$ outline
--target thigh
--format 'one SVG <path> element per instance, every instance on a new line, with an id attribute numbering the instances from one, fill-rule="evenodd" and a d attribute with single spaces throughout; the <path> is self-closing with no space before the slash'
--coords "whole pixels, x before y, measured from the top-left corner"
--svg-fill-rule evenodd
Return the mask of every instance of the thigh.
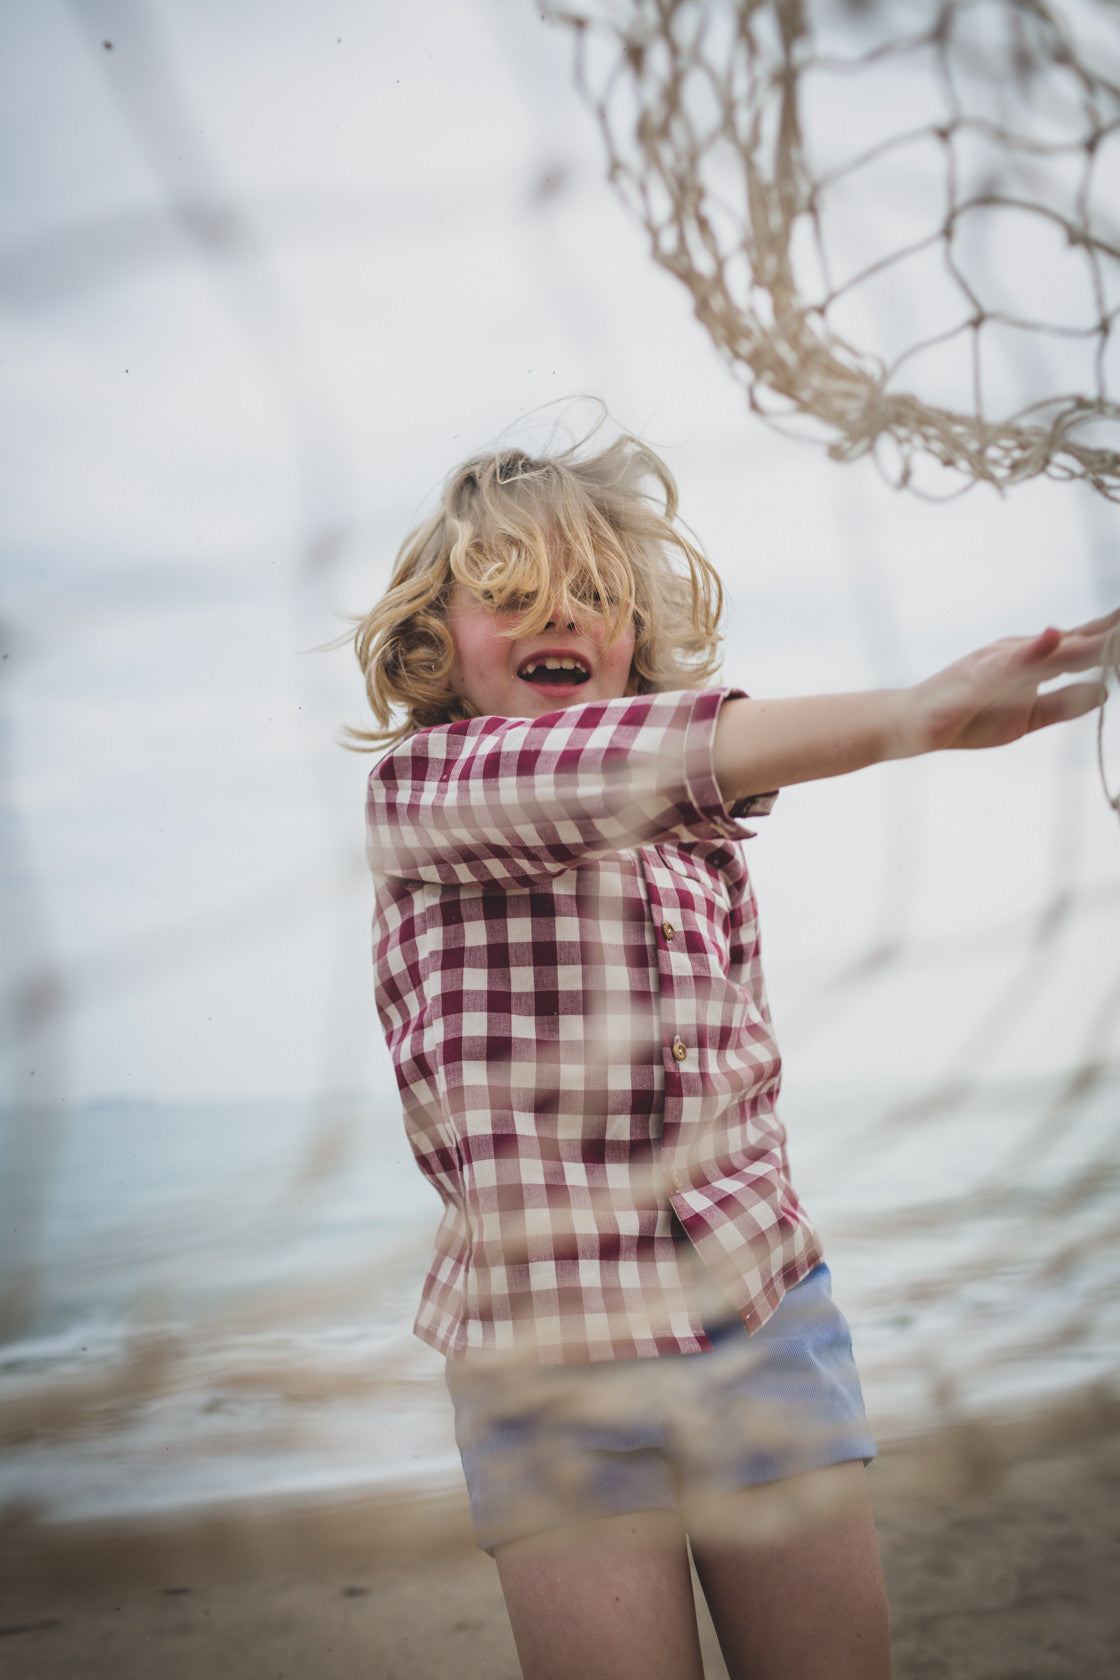
<path id="1" fill-rule="evenodd" d="M 689 1528 L 693 1557 L 732 1680 L 890 1680 L 890 1641 L 885 1591 L 862 1462 L 848 1462 L 768 1485 L 710 1498 L 692 1509 Z"/>
<path id="2" fill-rule="evenodd" d="M 542 1533 L 496 1546 L 494 1554 L 525 1680 L 702 1680 L 703 1674 L 684 1528 L 676 1514 L 665 1511 L 638 1511 Z"/>

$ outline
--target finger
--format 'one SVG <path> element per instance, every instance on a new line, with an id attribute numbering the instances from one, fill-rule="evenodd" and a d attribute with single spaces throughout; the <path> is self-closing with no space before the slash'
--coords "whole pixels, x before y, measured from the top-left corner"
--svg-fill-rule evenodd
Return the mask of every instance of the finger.
<path id="1" fill-rule="evenodd" d="M 1054 627 L 1049 627 L 1034 637 L 1026 639 L 1011 648 L 1011 659 L 1014 664 L 1028 668 L 1048 662 L 1060 651 L 1063 641 L 1063 633 Z"/>
<path id="2" fill-rule="evenodd" d="M 1105 685 L 1100 681 L 1068 684 L 1039 696 L 1031 714 L 1030 731 L 1071 720 L 1089 713 L 1096 709 L 1106 697 Z"/>
<path id="3" fill-rule="evenodd" d="M 1092 669 L 1102 664 L 1110 634 L 1120 626 L 1120 618 L 1112 622 L 1112 629 L 1087 627 L 1058 634 L 1058 640 L 1054 640 L 1055 633 L 1049 630 L 1025 644 L 1022 653 L 1023 664 L 1048 664 L 1056 675 L 1063 671 L 1074 672 Z M 1099 624 L 1104 625 L 1110 621 L 1101 620 Z"/>
<path id="4" fill-rule="evenodd" d="M 1065 642 L 1050 660 L 1056 675 L 1059 671 L 1074 672 L 1089 670 L 1100 666 L 1105 662 L 1107 635 L 1084 637 L 1075 634 L 1073 640 Z"/>
<path id="5" fill-rule="evenodd" d="M 1110 631 L 1120 625 L 1120 607 L 1105 616 L 1073 628 L 1069 633 L 1074 636 L 1084 634 L 1106 637 Z"/>

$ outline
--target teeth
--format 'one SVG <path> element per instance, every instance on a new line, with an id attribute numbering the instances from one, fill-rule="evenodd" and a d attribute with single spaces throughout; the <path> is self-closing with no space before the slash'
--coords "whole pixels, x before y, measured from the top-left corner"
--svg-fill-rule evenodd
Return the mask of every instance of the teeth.
<path id="1" fill-rule="evenodd" d="M 574 658 L 565 658 L 547 657 L 543 659 L 531 660 L 522 666 L 520 674 L 528 676 L 541 667 L 547 670 L 577 671 L 586 674 L 587 668 L 582 661 Z"/>

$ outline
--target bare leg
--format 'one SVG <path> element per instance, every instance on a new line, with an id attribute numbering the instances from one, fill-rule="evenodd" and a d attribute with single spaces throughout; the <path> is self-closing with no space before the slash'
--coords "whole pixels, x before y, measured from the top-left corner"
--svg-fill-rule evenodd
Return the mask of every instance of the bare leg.
<path id="1" fill-rule="evenodd" d="M 889 1680 L 891 1669 L 889 1629 L 885 1592 L 862 1463 L 852 1462 L 709 1502 L 690 1525 L 692 1551 L 731 1680 Z"/>
<path id="2" fill-rule="evenodd" d="M 648 1511 L 593 1521 L 498 1546 L 495 1556 L 525 1680 L 704 1680 L 685 1537 L 680 1518 L 668 1511 Z"/>

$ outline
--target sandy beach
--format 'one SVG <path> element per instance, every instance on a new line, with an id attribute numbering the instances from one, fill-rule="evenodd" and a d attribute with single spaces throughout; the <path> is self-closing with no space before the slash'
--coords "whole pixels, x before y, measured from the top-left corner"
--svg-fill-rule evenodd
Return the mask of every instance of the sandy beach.
<path id="1" fill-rule="evenodd" d="M 326 1673 L 336 1680 L 413 1680 L 446 1674 L 460 1680 L 517 1680 L 519 1671 L 493 1564 L 469 1544 L 464 1499 L 443 1494 L 364 1506 L 232 1509 L 203 1519 L 124 1529 L 75 1527 L 45 1532 L 31 1523 L 8 1523 L 1 1545 L 0 1666 L 8 1680 L 124 1680 L 157 1674 L 164 1680 L 280 1680 Z M 1000 1464 L 987 1443 L 970 1459 L 968 1443 L 949 1438 L 920 1450 L 887 1449 L 871 1473 L 891 1602 L 897 1680 L 1112 1680 L 1120 1664 L 1120 1431 L 1025 1450 L 1010 1437 Z M 708 1680 L 726 1680 L 712 1630 L 704 1628 Z"/>

